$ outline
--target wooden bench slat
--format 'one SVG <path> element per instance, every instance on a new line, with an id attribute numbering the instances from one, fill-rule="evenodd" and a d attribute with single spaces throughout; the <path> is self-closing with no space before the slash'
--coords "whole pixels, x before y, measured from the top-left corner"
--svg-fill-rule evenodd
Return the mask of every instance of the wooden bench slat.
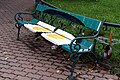
<path id="1" fill-rule="evenodd" d="M 60 45 L 66 44 L 70 44 L 71 42 L 75 37 L 71 34 L 59 29 L 54 32 L 48 33 L 42 33 L 41 36 L 45 38 L 47 40 L 54 44 L 59 46 Z M 52 36 L 54 37 L 50 37 L 50 35 Z"/>

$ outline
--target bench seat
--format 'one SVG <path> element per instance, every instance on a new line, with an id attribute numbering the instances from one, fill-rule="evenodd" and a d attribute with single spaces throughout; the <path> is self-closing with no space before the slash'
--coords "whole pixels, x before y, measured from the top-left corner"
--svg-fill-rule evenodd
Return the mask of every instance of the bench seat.
<path id="1" fill-rule="evenodd" d="M 54 31 L 55 27 L 52 26 L 41 21 L 38 21 L 38 22 L 34 24 L 29 24 L 31 23 L 27 24 L 24 24 L 24 28 L 25 27 L 31 31 L 35 33 L 38 32 L 50 32 Z"/>
<path id="2" fill-rule="evenodd" d="M 70 44 L 71 42 L 75 37 L 71 34 L 60 29 L 58 29 L 54 32 L 48 33 L 42 33 L 41 36 L 45 38 L 47 40 L 56 45 Z"/>

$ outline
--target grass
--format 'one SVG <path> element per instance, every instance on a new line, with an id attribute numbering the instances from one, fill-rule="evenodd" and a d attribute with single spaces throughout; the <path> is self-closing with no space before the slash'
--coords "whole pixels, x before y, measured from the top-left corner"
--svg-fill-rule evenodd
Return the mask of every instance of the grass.
<path id="1" fill-rule="evenodd" d="M 46 0 L 46 2 L 50 3 L 59 8 L 64 10 L 72 12 L 78 14 L 89 17 L 101 20 L 106 20 L 108 22 L 119 23 L 120 25 L 120 0 Z M 115 74 L 119 74 L 120 76 L 120 62 L 119 64 L 120 60 L 120 45 L 116 45 L 116 46 L 117 47 L 113 46 L 114 51 L 113 49 L 113 55 L 111 59 L 109 61 L 112 65 L 113 67 L 111 72 Z M 119 34 L 117 37 L 120 39 L 120 32 L 119 33 L 120 30 L 120 29 L 118 30 Z M 116 34 L 116 30 L 114 30 L 113 33 L 115 32 Z M 114 35 L 116 35 L 115 33 Z"/>
<path id="2" fill-rule="evenodd" d="M 119 10 L 120 8 L 120 0 L 63 0 L 65 1 L 61 0 L 45 0 L 48 2 L 56 6 L 61 9 L 69 11 L 75 13 L 89 17 L 90 17 L 101 20 L 105 19 L 107 21 L 118 23 L 120 23 L 120 14 L 119 16 L 120 12 Z"/>

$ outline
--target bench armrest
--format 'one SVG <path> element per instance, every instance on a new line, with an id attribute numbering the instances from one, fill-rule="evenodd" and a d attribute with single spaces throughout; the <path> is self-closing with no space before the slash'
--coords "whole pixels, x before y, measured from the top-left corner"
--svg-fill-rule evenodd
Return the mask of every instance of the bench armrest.
<path id="1" fill-rule="evenodd" d="M 79 53 L 80 47 L 81 49 L 81 44 L 78 42 L 76 41 L 79 41 L 83 39 L 93 39 L 97 38 L 98 34 L 97 34 L 93 36 L 78 37 L 73 39 L 70 44 L 70 51 L 73 53 Z M 92 48 L 88 51 L 81 52 L 83 53 L 90 52 Z M 75 47 L 77 47 L 76 51 L 75 48 Z M 73 50 L 73 46 L 74 44 L 74 48 Z M 94 42 L 93 41 L 93 43 L 94 43 Z"/>
<path id="2" fill-rule="evenodd" d="M 22 14 L 27 14 L 32 15 L 36 12 L 19 12 L 15 14 L 14 18 L 17 23 L 19 20 L 23 21 L 23 19 L 21 15 Z"/>

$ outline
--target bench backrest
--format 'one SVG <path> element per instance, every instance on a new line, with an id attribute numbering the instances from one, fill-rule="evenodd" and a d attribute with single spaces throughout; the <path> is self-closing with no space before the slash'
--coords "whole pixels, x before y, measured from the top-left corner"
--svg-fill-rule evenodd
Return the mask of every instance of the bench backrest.
<path id="1" fill-rule="evenodd" d="M 58 17 L 63 18 L 72 22 L 83 25 L 86 27 L 96 31 L 100 31 L 99 30 L 101 26 L 101 21 L 99 20 L 94 19 L 87 17 L 76 14 L 69 12 L 61 10 L 61 9 L 50 7 L 44 4 L 38 4 L 36 8 L 36 11 L 42 12 L 57 16 Z"/>

